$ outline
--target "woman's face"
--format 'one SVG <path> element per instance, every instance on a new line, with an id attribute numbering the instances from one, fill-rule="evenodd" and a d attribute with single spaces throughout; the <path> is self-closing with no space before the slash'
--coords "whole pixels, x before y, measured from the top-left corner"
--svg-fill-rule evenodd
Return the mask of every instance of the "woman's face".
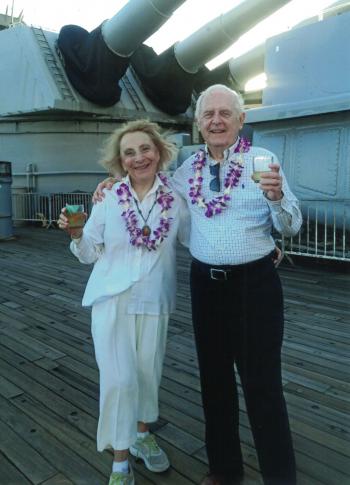
<path id="1" fill-rule="evenodd" d="M 123 169 L 129 174 L 131 181 L 137 184 L 142 184 L 153 183 L 156 173 L 157 173 L 160 159 L 160 155 L 156 146 L 148 134 L 140 131 L 125 134 L 122 138 L 120 144 L 120 156 Z"/>

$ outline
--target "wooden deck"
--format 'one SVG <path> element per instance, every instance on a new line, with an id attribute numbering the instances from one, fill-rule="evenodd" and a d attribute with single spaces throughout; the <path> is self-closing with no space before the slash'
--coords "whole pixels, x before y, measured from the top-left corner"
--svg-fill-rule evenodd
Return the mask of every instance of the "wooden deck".
<path id="1" fill-rule="evenodd" d="M 89 324 L 89 311 L 81 308 L 81 296 L 91 268 L 80 264 L 69 253 L 66 235 L 57 230 L 26 226 L 17 230 L 18 238 L 0 244 L 0 485 L 66 485 L 70 484 L 103 485 L 108 483 L 112 457 L 110 452 L 98 453 L 94 444 L 98 410 L 98 373 L 95 362 Z M 349 338 L 350 334 L 349 275 L 345 266 L 325 265 L 303 266 L 297 262 L 296 268 L 286 263 L 279 268 L 284 287 L 286 310 L 286 329 L 283 353 L 284 385 L 296 450 L 299 484 L 350 485 L 350 438 L 349 405 L 350 393 Z M 171 461 L 171 469 L 162 474 L 152 474 L 140 463 L 134 463 L 137 484 L 184 485 L 198 483 L 207 470 L 203 439 L 204 431 L 196 357 L 192 334 L 188 283 L 189 257 L 185 250 L 180 250 L 178 258 L 178 309 L 171 322 L 160 397 L 160 420 L 153 428 Z M 241 432 L 247 477 L 245 484 L 261 484 L 243 400 L 241 406 Z"/>

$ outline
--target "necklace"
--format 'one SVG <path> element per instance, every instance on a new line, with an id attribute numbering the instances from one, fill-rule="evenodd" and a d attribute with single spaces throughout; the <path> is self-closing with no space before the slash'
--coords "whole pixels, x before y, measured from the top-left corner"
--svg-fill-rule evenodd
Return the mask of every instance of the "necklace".
<path id="1" fill-rule="evenodd" d="M 157 202 L 158 192 L 158 188 L 155 195 L 155 199 L 148 213 L 146 218 L 144 217 L 142 212 L 139 206 L 137 199 L 133 196 L 133 200 L 136 206 L 136 208 L 144 223 L 143 227 L 141 228 L 141 232 L 142 236 L 148 237 L 151 233 L 151 229 L 147 224 L 147 222 L 152 211 L 154 207 Z"/>
<path id="2" fill-rule="evenodd" d="M 145 223 L 141 230 L 138 226 L 138 222 L 136 214 L 132 207 L 132 200 L 135 200 L 132 195 L 129 187 L 127 183 L 121 183 L 116 191 L 119 201 L 118 203 L 122 206 L 123 211 L 121 215 L 125 221 L 126 229 L 130 237 L 130 244 L 137 247 L 145 247 L 150 251 L 155 250 L 166 237 L 170 229 L 172 218 L 168 217 L 167 212 L 171 209 L 174 198 L 171 191 L 163 190 L 169 187 L 167 179 L 163 174 L 158 173 L 158 178 L 162 181 L 162 186 L 157 191 L 155 201 L 145 221 L 141 212 L 139 212 Z M 159 226 L 153 232 L 154 237 L 151 239 L 151 230 L 146 223 L 151 211 L 157 202 L 161 208 Z M 136 209 L 138 207 L 136 202 Z"/>
<path id="3" fill-rule="evenodd" d="M 224 181 L 224 190 L 222 195 L 214 197 L 212 200 L 206 201 L 202 194 L 202 185 L 203 181 L 202 172 L 203 168 L 206 164 L 207 160 L 206 152 L 202 149 L 197 152 L 192 163 L 192 168 L 194 172 L 194 176 L 188 180 L 190 185 L 189 194 L 192 203 L 197 205 L 205 210 L 205 216 L 209 218 L 222 212 L 227 206 L 227 202 L 231 200 L 231 196 L 230 194 L 233 187 L 237 187 L 244 167 L 244 160 L 243 153 L 249 152 L 250 142 L 241 137 L 233 152 L 235 156 L 238 152 L 240 156 L 237 161 L 236 156 L 229 161 L 229 169 Z"/>

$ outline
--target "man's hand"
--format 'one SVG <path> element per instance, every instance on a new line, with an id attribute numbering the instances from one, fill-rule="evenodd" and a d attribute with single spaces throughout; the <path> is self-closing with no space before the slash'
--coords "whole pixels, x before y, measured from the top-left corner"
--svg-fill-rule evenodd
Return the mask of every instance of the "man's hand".
<path id="1" fill-rule="evenodd" d="M 105 195 L 103 192 L 103 189 L 111 190 L 112 186 L 121 179 L 116 177 L 114 178 L 112 177 L 108 177 L 98 184 L 96 188 L 92 197 L 92 201 L 94 204 L 98 202 L 102 201 Z"/>
<path id="2" fill-rule="evenodd" d="M 280 168 L 280 164 L 269 164 L 270 169 L 271 167 L 271 172 L 265 172 L 261 173 L 260 183 L 259 185 L 260 189 L 264 192 L 267 198 L 272 201 L 276 201 L 281 200 L 283 196 L 282 189 L 282 178 L 279 173 Z"/>
<path id="3" fill-rule="evenodd" d="M 66 209 L 65 207 L 61 209 L 61 213 L 57 222 L 59 228 L 63 230 L 68 233 L 71 237 L 73 239 L 78 239 L 82 236 L 83 232 L 83 227 L 79 227 L 71 228 L 69 226 L 69 221 L 67 217 L 66 216 Z M 86 220 L 87 215 L 88 214 L 84 213 L 85 218 Z"/>

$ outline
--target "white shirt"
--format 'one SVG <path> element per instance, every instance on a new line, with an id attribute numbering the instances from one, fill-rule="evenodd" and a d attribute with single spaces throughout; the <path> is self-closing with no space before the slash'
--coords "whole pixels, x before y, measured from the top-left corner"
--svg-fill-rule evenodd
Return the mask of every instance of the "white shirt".
<path id="1" fill-rule="evenodd" d="M 144 247 L 139 248 L 131 245 L 129 241 L 130 236 L 126 229 L 125 222 L 121 214 L 123 209 L 119 202 L 116 190 L 122 182 L 127 183 L 133 196 L 137 199 L 142 214 L 146 217 L 154 202 L 157 190 L 163 183 L 157 176 L 153 187 L 140 203 L 127 177 L 121 181 L 115 184 L 111 190 L 104 190 L 105 196 L 102 202 L 94 205 L 90 216 L 84 228 L 82 238 L 78 240 L 72 240 L 70 247 L 72 252 L 83 264 L 95 264 L 87 284 L 83 298 L 82 306 L 89 306 L 98 303 L 111 296 L 117 295 L 131 287 L 131 295 L 128 307 L 128 314 L 150 314 L 155 315 L 173 312 L 175 307 L 176 285 L 176 243 L 177 235 L 183 244 L 188 245 L 189 231 L 189 213 L 183 200 L 173 191 L 174 200 L 167 216 L 173 218 L 167 236 L 155 250 L 150 251 Z M 153 231 L 159 226 L 161 207 L 157 202 L 151 212 L 147 223 Z M 134 206 L 138 221 L 138 227 L 143 227 L 143 222 Z"/>
<path id="2" fill-rule="evenodd" d="M 185 161 L 175 172 L 171 180 L 171 185 L 187 202 L 191 216 L 190 251 L 193 257 L 205 263 L 220 265 L 233 265 L 245 263 L 259 259 L 271 252 L 275 246 L 271 233 L 273 227 L 281 233 L 287 236 L 296 234 L 300 228 L 302 222 L 302 218 L 298 202 L 289 188 L 281 168 L 283 198 L 279 201 L 271 201 L 266 198 L 258 185 L 251 179 L 253 155 L 270 155 L 274 156 L 274 162 L 278 162 L 276 155 L 261 147 L 251 147 L 247 153 L 239 154 L 233 154 L 239 140 L 229 148 L 229 154 L 221 164 L 220 171 L 220 186 L 224 187 L 224 180 L 229 168 L 229 161 L 234 157 L 244 157 L 244 167 L 237 187 L 233 187 L 231 193 L 231 199 L 221 213 L 208 218 L 204 215 L 205 210 L 196 204 L 192 204 L 189 194 L 190 185 L 188 181 L 194 174 L 192 166 L 194 155 Z M 209 190 L 209 184 L 213 177 L 210 175 L 209 168 L 211 161 L 208 155 L 208 161 L 203 168 L 202 175 L 203 179 L 202 194 L 207 201 L 221 194 Z"/>

